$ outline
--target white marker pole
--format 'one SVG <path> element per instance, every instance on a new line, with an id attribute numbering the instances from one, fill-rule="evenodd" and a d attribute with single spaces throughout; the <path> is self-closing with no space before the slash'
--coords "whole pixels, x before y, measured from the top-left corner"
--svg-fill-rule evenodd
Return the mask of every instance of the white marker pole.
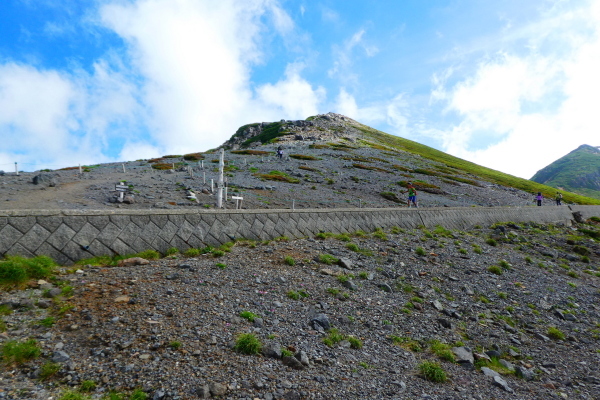
<path id="1" fill-rule="evenodd" d="M 15 172 L 17 176 L 19 175 L 18 166 L 17 162 L 15 162 Z"/>
<path id="2" fill-rule="evenodd" d="M 126 171 L 125 166 L 126 165 L 122 164 L 123 172 L 124 174 Z"/>
<path id="3" fill-rule="evenodd" d="M 206 184 L 206 176 L 204 171 L 203 174 L 203 184 Z"/>
<path id="4" fill-rule="evenodd" d="M 79 166 L 79 174 L 82 174 L 82 168 L 80 163 Z"/>
<path id="5" fill-rule="evenodd" d="M 214 193 L 214 181 L 215 180 L 211 179 L 211 193 Z"/>
<path id="6" fill-rule="evenodd" d="M 222 208 L 223 204 L 223 189 L 224 183 L 223 185 L 224 159 L 224 149 L 221 149 L 219 161 L 219 176 L 217 188 L 218 191 L 217 196 L 217 208 Z"/>

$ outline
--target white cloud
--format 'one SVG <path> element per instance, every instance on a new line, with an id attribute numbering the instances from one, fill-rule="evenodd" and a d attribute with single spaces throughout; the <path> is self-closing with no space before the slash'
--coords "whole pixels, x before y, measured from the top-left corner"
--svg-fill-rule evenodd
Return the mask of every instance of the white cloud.
<path id="1" fill-rule="evenodd" d="M 571 11 L 568 18 L 559 21 L 552 13 L 531 26 L 518 29 L 522 33 L 527 32 L 529 43 L 535 43 L 520 54 L 513 50 L 506 49 L 495 57 L 480 61 L 474 74 L 449 87 L 447 85 L 448 75 L 434 76 L 432 100 L 446 102 L 446 112 L 455 114 L 459 122 L 452 127 L 443 130 L 441 137 L 444 149 L 450 153 L 490 167 L 528 179 L 538 170 L 582 144 L 598 145 L 600 122 L 596 117 L 597 99 L 600 91 L 600 21 L 598 14 L 598 1 L 587 4 L 592 8 L 585 7 Z M 558 51 L 553 45 L 556 37 L 548 31 L 549 25 L 565 34 Z"/>
<path id="2" fill-rule="evenodd" d="M 381 101 L 359 107 L 354 96 L 347 92 L 346 88 L 341 88 L 334 105 L 334 111 L 345 115 L 367 125 L 375 125 L 384 123 L 393 129 L 389 133 L 402 136 L 409 136 L 414 133 L 409 129 L 410 107 L 405 94 L 401 93 L 388 100 Z"/>
<path id="3" fill-rule="evenodd" d="M 252 65 L 261 61 L 262 54 L 260 48 L 261 33 L 265 28 L 260 19 L 267 11 L 273 15 L 275 28 L 283 35 L 290 33 L 294 23 L 275 1 L 238 1 L 202 2 L 187 0 L 148 0 L 129 5 L 114 4 L 102 8 L 103 22 L 125 39 L 134 58 L 135 66 L 145 78 L 143 86 L 143 101 L 148 107 L 152 116 L 150 123 L 157 145 L 166 151 L 179 153 L 195 151 L 218 146 L 232 135 L 239 126 L 251 121 L 285 117 L 302 117 L 317 111 L 316 106 L 324 94 L 322 88 L 312 89 L 311 85 L 301 78 L 297 70 L 289 69 L 284 80 L 257 88 L 256 95 L 251 88 L 250 75 Z M 277 115 L 281 110 L 284 115 Z"/>
<path id="4" fill-rule="evenodd" d="M 4 155 L 0 161 L 17 161 L 26 169 L 56 168 L 83 163 L 97 162 L 107 160 L 103 153 L 111 136 L 117 135 L 119 131 L 108 132 L 108 126 L 116 122 L 126 127 L 135 109 L 135 103 L 131 96 L 130 87 L 119 74 L 114 73 L 104 62 L 94 65 L 94 73 L 90 74 L 80 71 L 74 74 L 60 73 L 56 71 L 38 69 L 31 66 L 9 63 L 0 66 L 0 132 L 2 132 Z"/>
<path id="5" fill-rule="evenodd" d="M 354 85 L 358 83 L 358 75 L 352 71 L 352 67 L 354 56 L 354 52 L 356 48 L 360 48 L 363 50 L 366 57 L 372 57 L 380 51 L 376 46 L 368 44 L 364 38 L 366 31 L 365 29 L 360 29 L 355 33 L 341 45 L 333 45 L 332 49 L 335 59 L 333 65 L 328 71 L 328 76 L 332 78 L 339 78 L 344 85 Z"/>
<path id="6" fill-rule="evenodd" d="M 301 76 L 301 63 L 290 64 L 282 78 L 274 77 L 274 83 L 257 86 L 250 80 L 253 67 L 264 62 L 262 47 L 274 33 L 288 41 L 302 42 L 293 21 L 276 0 L 237 1 L 157 0 L 105 0 L 99 6 L 97 19 L 86 14 L 84 18 L 111 30 L 123 40 L 125 48 L 113 48 L 91 66 L 91 73 L 84 70 L 56 71 L 9 63 L 0 66 L 0 132 L 6 140 L 0 162 L 14 162 L 8 154 L 22 153 L 19 159 L 46 163 L 38 168 L 113 161 L 117 155 L 125 159 L 145 158 L 168 153 L 184 153 L 204 150 L 218 146 L 231 136 L 239 126 L 254 121 L 270 121 L 282 118 L 303 118 L 320 112 L 319 107 L 325 97 L 325 89 L 312 85 Z M 55 27 L 47 25 L 48 30 L 59 32 Z"/>
<path id="7" fill-rule="evenodd" d="M 286 70 L 286 78 L 274 84 L 267 84 L 260 87 L 257 90 L 259 100 L 269 107 L 279 109 L 278 114 L 283 118 L 298 119 L 302 119 L 319 113 L 319 106 L 324 100 L 326 93 L 325 89 L 321 87 L 313 89 L 312 85 L 300 76 L 301 66 L 296 64 L 290 64 Z"/>

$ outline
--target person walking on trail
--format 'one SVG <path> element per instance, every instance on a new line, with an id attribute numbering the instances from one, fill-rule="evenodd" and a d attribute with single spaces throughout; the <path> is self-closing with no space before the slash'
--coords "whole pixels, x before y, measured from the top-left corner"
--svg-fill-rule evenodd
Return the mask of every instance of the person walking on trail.
<path id="1" fill-rule="evenodd" d="M 283 158 L 283 150 L 281 146 L 279 146 L 277 150 L 277 156 L 281 161 Z"/>
<path id="2" fill-rule="evenodd" d="M 416 200 L 417 192 L 415 188 L 410 181 L 407 186 L 408 198 L 407 206 L 410 208 L 411 206 L 411 202 L 416 208 L 418 207 L 417 198 Z"/>
<path id="3" fill-rule="evenodd" d="M 559 206 L 562 204 L 562 194 L 559 192 L 558 191 L 555 198 L 556 202 L 556 205 Z"/>
<path id="4" fill-rule="evenodd" d="M 542 206 L 543 197 L 541 193 L 542 192 L 538 192 L 536 198 L 535 196 L 535 201 L 537 201 L 537 206 Z"/>

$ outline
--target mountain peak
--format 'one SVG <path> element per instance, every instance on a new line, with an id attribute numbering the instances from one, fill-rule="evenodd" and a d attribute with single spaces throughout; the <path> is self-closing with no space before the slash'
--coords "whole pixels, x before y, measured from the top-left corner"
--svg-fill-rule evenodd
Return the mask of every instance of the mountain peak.
<path id="1" fill-rule="evenodd" d="M 580 194 L 592 197 L 600 198 L 600 156 L 600 146 L 592 146 L 583 144 L 566 155 L 550 164 L 536 173 L 531 179 L 532 181 L 545 184 L 557 188 L 562 188 Z"/>
<path id="2" fill-rule="evenodd" d="M 367 127 L 349 117 L 336 113 L 330 112 L 309 117 L 304 120 L 282 120 L 275 122 L 263 122 L 247 124 L 239 128 L 233 136 L 221 146 L 228 149 L 256 147 L 262 144 L 274 143 L 291 144 L 295 142 L 309 141 L 336 140 L 344 139 L 353 142 L 363 136 L 362 130 Z"/>

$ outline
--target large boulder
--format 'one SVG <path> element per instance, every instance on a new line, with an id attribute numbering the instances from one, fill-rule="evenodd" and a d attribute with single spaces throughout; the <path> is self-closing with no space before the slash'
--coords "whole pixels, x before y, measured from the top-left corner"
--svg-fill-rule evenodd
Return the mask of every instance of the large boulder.
<path id="1" fill-rule="evenodd" d="M 55 187 L 57 184 L 57 179 L 59 176 L 59 174 L 53 173 L 41 173 L 33 177 L 32 182 L 33 184 L 40 185 L 45 185 L 49 187 Z"/>

